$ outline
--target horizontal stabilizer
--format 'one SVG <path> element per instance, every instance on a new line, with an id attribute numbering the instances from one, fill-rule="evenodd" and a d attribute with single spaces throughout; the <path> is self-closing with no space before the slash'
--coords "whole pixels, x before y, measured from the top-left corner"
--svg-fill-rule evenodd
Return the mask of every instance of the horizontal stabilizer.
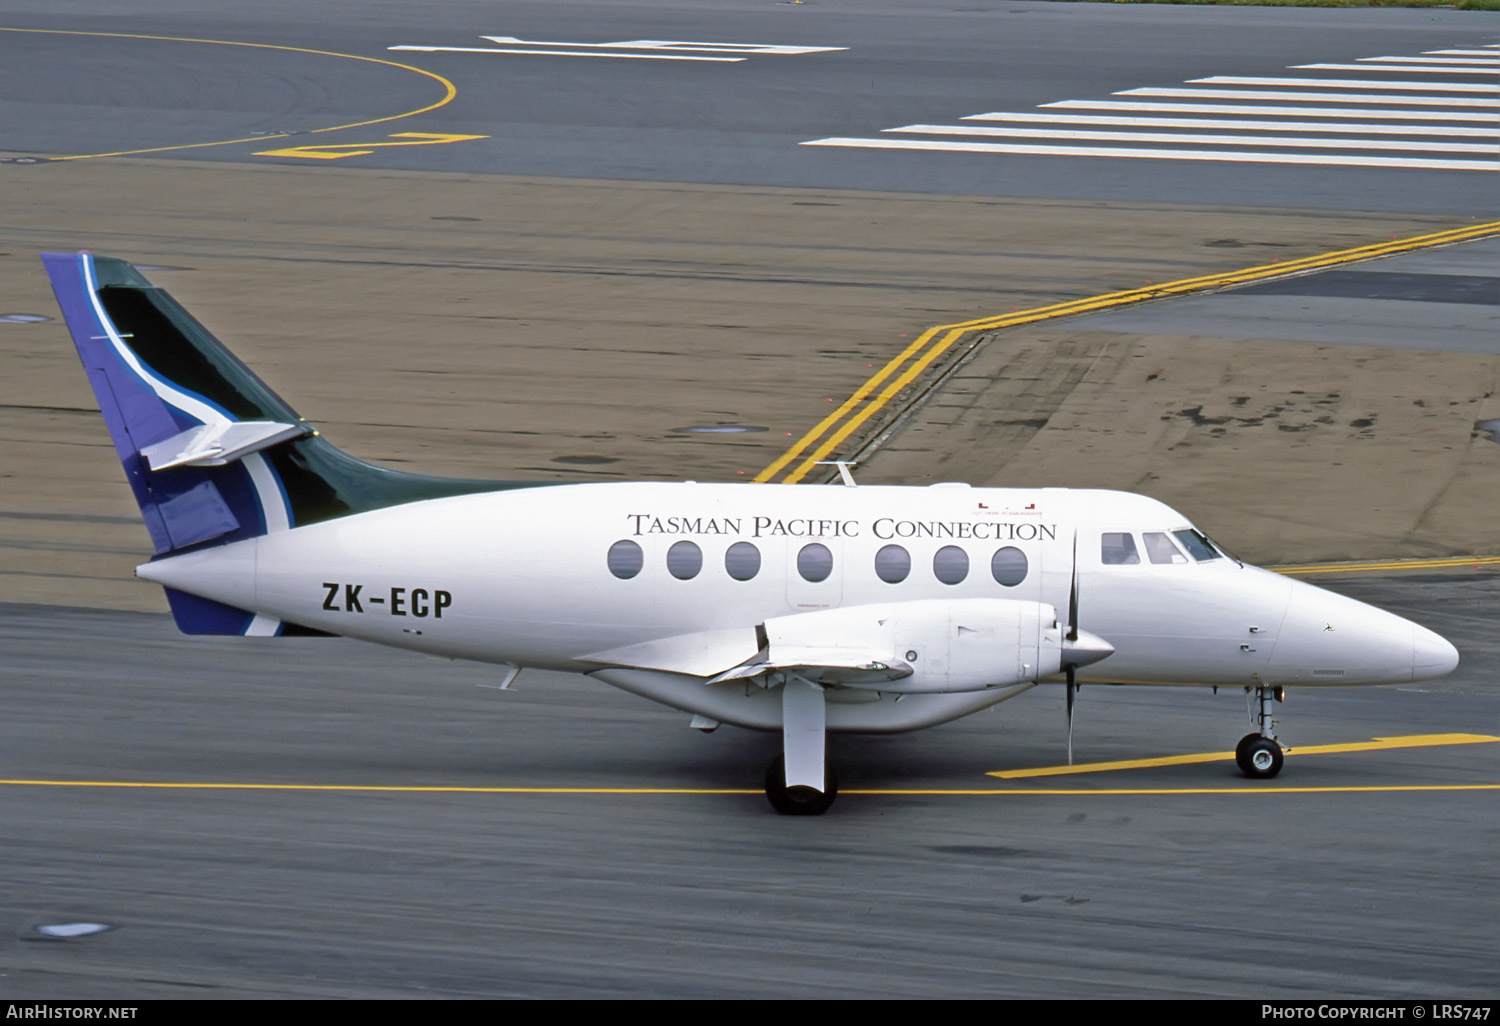
<path id="1" fill-rule="evenodd" d="M 179 433 L 163 441 L 142 447 L 141 452 L 153 472 L 183 466 L 222 466 L 292 438 L 305 437 L 313 432 L 306 423 L 291 424 L 266 421 L 249 421 L 208 424 Z"/>

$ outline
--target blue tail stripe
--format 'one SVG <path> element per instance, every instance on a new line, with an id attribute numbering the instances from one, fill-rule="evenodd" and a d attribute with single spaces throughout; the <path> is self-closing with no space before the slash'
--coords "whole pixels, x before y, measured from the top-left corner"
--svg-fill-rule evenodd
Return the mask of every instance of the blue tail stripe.
<path id="1" fill-rule="evenodd" d="M 153 474 L 139 450 L 202 422 L 161 398 L 157 390 L 180 395 L 192 406 L 196 399 L 171 383 L 157 382 L 157 388 L 123 358 L 108 336 L 114 325 L 103 324 L 92 292 L 89 254 L 43 254 L 43 259 L 73 341 L 87 373 L 126 476 L 158 555 L 215 540 L 228 541 L 265 533 L 266 526 L 257 491 L 244 468 L 237 465 L 215 468 L 183 468 Z M 217 405 L 200 400 L 199 410 L 211 414 Z"/>
<path id="2" fill-rule="evenodd" d="M 182 633 L 206 635 L 244 634 L 254 618 L 254 613 L 170 588 L 164 588 L 176 625 Z"/>
<path id="3" fill-rule="evenodd" d="M 99 398 L 102 412 L 122 462 L 141 448 L 172 436 L 182 429 L 149 386 L 121 361 L 106 337 L 106 329 L 95 312 L 83 267 L 84 255 L 43 254 L 43 259 L 77 351 Z M 101 376 L 108 385 L 110 402 L 100 393 L 99 382 Z"/>

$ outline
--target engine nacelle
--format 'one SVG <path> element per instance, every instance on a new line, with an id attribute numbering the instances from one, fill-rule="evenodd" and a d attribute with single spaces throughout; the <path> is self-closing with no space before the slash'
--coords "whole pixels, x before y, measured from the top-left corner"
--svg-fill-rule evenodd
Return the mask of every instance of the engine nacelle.
<path id="1" fill-rule="evenodd" d="M 1006 599 L 959 599 L 955 600 L 920 600 L 840 608 L 769 619 L 764 624 L 767 642 L 766 662 L 772 666 L 795 669 L 816 682 L 897 693 L 936 693 L 978 691 L 1036 680 L 1060 672 L 1068 645 L 1052 604 Z"/>

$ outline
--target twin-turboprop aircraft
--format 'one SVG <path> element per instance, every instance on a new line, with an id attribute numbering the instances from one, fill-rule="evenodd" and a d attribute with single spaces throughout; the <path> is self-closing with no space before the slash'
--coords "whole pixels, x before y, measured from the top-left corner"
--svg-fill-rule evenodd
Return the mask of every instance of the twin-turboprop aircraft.
<path id="1" fill-rule="evenodd" d="M 522 666 L 579 672 L 683 711 L 704 731 L 724 723 L 782 733 L 784 754 L 767 769 L 766 793 L 779 813 L 818 814 L 830 807 L 838 787 L 825 755 L 828 732 L 900 732 L 954 720 L 1048 683 L 1065 684 L 1070 727 L 1074 692 L 1082 683 L 1242 687 L 1259 728 L 1239 742 L 1237 763 L 1248 777 L 1275 777 L 1283 764 L 1271 708 L 1285 687 L 1394 684 L 1444 675 L 1457 666 L 1457 651 L 1441 637 L 1396 615 L 1236 561 L 1163 503 L 1138 495 L 1097 490 L 651 483 L 573 484 L 453 480 L 395 472 L 356 460 L 330 445 L 164 292 L 124 261 L 85 254 L 43 254 L 43 261 L 156 549 L 137 576 L 163 585 L 179 629 L 193 634 L 338 635 L 505 666 L 506 682 Z"/>

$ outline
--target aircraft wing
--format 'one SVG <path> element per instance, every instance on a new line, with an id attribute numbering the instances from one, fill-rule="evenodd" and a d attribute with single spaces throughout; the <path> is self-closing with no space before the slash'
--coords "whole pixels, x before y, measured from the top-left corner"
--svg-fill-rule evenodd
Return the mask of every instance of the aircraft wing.
<path id="1" fill-rule="evenodd" d="M 818 610 L 770 618 L 752 627 L 690 633 L 597 652 L 578 658 L 599 665 L 670 672 L 704 678 L 708 684 L 769 677 L 779 671 L 814 684 L 921 693 L 979 691 L 1059 673 L 1064 641 L 1053 607 L 1041 603 L 995 599 L 951 600 L 920 600 Z M 1090 635 L 1092 662 L 1114 650 Z"/>
<path id="2" fill-rule="evenodd" d="M 662 671 L 700 677 L 712 677 L 733 666 L 754 658 L 760 647 L 754 627 L 744 627 L 679 635 L 602 651 L 578 657 L 579 661 L 611 666 Z"/>

